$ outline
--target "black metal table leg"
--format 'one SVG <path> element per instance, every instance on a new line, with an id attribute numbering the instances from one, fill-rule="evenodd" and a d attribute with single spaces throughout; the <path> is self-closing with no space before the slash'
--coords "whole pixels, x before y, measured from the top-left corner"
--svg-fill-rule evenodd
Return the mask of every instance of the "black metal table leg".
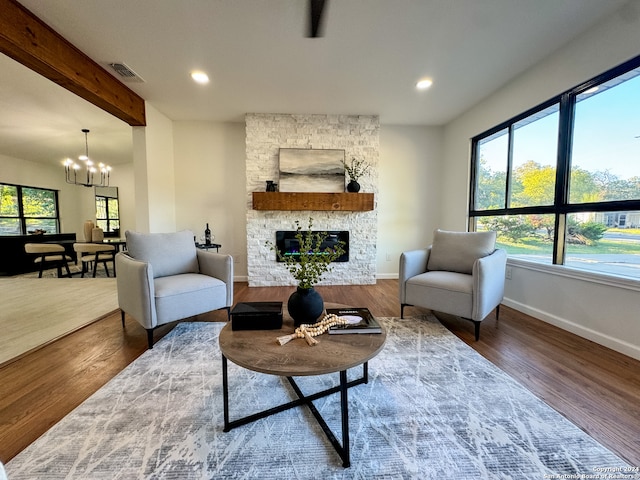
<path id="1" fill-rule="evenodd" d="M 346 371 L 340 371 L 340 385 L 341 389 L 340 393 L 341 401 L 342 431 L 342 450 L 341 457 L 343 461 L 343 467 L 350 467 L 349 435 L 348 408 L 348 392 Z"/>
<path id="2" fill-rule="evenodd" d="M 227 365 L 227 361 L 226 357 L 222 354 L 222 363 L 223 385 L 223 404 L 224 426 L 223 431 L 227 432 L 231 429 L 229 423 L 229 405 L 228 386 Z"/>
<path id="3" fill-rule="evenodd" d="M 299 399 L 232 421 L 229 420 L 229 405 L 227 359 L 222 354 L 224 418 L 224 433 L 232 429 L 300 405 L 306 405 L 314 416 L 332 445 L 343 461 L 343 467 L 350 467 L 349 425 L 348 412 L 348 388 L 368 382 L 368 362 L 363 362 L 363 373 L 361 377 L 351 381 L 347 381 L 347 370 L 340 371 L 340 385 L 309 395 L 305 395 L 292 377 L 286 377 Z M 316 400 L 338 392 L 340 396 L 342 431 L 342 444 L 338 441 L 326 422 L 312 402 Z"/>

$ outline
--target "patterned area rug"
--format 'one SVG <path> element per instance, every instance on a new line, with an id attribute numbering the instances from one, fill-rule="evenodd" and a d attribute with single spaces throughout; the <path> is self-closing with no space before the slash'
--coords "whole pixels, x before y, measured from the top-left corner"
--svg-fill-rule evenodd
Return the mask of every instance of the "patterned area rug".
<path id="1" fill-rule="evenodd" d="M 403 319 L 381 318 L 389 333 L 384 350 L 369 363 L 369 383 L 349 389 L 351 467 L 346 469 L 306 407 L 293 409 L 223 433 L 221 360 L 217 340 L 222 323 L 183 323 L 5 466 L 9 479 L 206 479 L 249 478 L 270 479 L 509 479 L 588 478 L 604 467 L 622 467 L 626 464 L 446 330 L 430 315 Z M 248 371 L 229 363 L 231 420 L 296 398 L 285 379 Z M 340 415 L 338 394 L 314 402 L 339 439 Z M 338 374 L 297 378 L 305 394 L 337 384 Z M 283 348 L 313 348 L 300 341 Z"/>

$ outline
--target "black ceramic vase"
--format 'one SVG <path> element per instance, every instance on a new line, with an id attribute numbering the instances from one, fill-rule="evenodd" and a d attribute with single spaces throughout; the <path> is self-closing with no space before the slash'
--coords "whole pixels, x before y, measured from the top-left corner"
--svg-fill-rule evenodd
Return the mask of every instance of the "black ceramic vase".
<path id="1" fill-rule="evenodd" d="M 314 288 L 306 289 L 298 287 L 296 291 L 289 297 L 287 305 L 288 311 L 294 322 L 294 326 L 296 327 L 304 323 L 309 324 L 315 323 L 322 314 L 324 310 L 324 303 L 322 297 Z"/>
<path id="2" fill-rule="evenodd" d="M 360 187 L 361 188 L 359 183 L 353 180 L 351 180 L 347 185 L 347 191 L 352 193 L 356 193 L 360 191 Z"/>

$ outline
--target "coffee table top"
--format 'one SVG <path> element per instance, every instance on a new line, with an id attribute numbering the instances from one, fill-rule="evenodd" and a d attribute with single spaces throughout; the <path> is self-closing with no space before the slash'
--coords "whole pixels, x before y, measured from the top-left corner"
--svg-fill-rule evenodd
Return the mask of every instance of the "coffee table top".
<path id="1" fill-rule="evenodd" d="M 352 368 L 368 361 L 381 351 L 386 340 L 386 332 L 383 325 L 381 334 L 353 334 L 331 335 L 326 333 L 314 338 L 320 343 L 310 347 L 303 338 L 295 339 L 282 346 L 277 342 L 277 337 L 294 333 L 293 321 L 285 310 L 282 329 L 276 330 L 232 330 L 229 322 L 222 330 L 219 337 L 220 350 L 226 358 L 236 364 L 253 371 L 281 376 L 299 376 L 318 375 L 336 372 Z"/>

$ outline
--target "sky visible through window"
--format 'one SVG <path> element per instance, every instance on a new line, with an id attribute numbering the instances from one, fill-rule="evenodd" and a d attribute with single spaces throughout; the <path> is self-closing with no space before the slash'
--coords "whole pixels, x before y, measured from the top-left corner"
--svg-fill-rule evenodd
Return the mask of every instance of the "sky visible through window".
<path id="1" fill-rule="evenodd" d="M 578 102 L 576 108 L 576 125 L 574 130 L 572 164 L 591 172 L 606 171 L 623 179 L 629 179 L 640 175 L 640 75 L 610 88 L 597 91 Z M 535 121 L 535 135 L 520 136 L 513 158 L 514 165 L 520 165 L 531 159 L 541 165 L 556 166 L 556 150 L 558 127 L 556 115 L 548 115 Z M 505 171 L 506 154 L 507 136 L 503 134 L 482 145 L 483 160 L 492 171 Z M 548 113 L 553 113 L 555 109 L 550 109 Z"/>

